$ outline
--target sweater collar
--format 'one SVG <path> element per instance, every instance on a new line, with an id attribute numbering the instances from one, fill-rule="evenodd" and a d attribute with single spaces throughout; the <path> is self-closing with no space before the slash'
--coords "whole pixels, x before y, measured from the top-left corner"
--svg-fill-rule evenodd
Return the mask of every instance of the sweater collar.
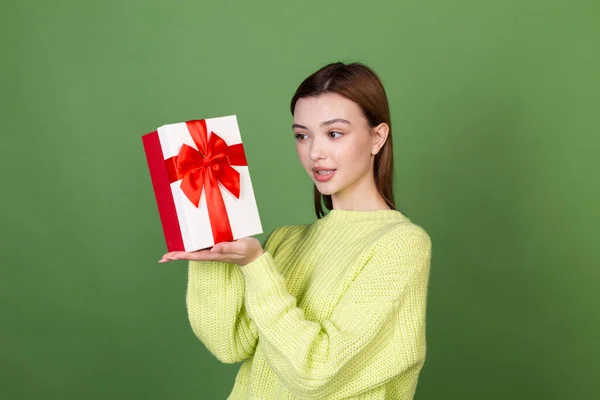
<path id="1" fill-rule="evenodd" d="M 409 221 L 409 219 L 399 211 L 390 209 L 384 210 L 361 211 L 355 210 L 332 209 L 325 216 L 317 220 L 315 224 L 324 226 L 327 225 L 342 225 L 363 222 L 369 222 L 393 220 L 404 220 Z"/>

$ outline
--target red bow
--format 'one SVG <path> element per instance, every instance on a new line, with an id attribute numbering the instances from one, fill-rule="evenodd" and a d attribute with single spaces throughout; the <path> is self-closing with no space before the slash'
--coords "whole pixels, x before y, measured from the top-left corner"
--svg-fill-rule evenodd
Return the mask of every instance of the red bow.
<path id="1" fill-rule="evenodd" d="M 240 174 L 231 165 L 243 166 L 247 165 L 243 147 L 241 143 L 230 146 L 220 137 L 212 131 L 209 140 L 205 120 L 193 120 L 185 123 L 198 150 L 190 146 L 183 144 L 178 155 L 165 160 L 170 183 L 182 180 L 180 187 L 186 196 L 194 205 L 198 207 L 203 188 L 205 189 L 207 207 L 215 244 L 221 242 L 234 240 L 227 212 L 218 183 L 220 183 L 238 199 L 240 194 Z"/>

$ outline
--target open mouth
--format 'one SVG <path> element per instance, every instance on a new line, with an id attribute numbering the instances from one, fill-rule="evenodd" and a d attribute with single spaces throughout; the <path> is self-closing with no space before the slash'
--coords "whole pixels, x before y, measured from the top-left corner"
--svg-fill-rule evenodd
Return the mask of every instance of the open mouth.
<path id="1" fill-rule="evenodd" d="M 319 169 L 317 170 L 313 169 L 313 175 L 315 179 L 316 180 L 320 182 L 324 182 L 328 181 L 333 178 L 334 175 L 336 171 L 335 169 Z"/>

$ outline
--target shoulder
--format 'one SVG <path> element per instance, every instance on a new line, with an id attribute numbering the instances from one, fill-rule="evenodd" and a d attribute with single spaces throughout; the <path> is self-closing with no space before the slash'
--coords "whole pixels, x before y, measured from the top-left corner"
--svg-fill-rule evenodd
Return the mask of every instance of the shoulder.
<path id="1" fill-rule="evenodd" d="M 428 270 L 431 257 L 432 241 L 430 236 L 423 227 L 409 221 L 406 221 L 386 227 L 379 238 L 373 245 L 370 253 L 371 261 L 379 264 L 388 265 L 392 264 L 411 269 L 421 269 Z"/>
<path id="2" fill-rule="evenodd" d="M 404 248 L 409 247 L 424 250 L 430 250 L 432 245 L 431 237 L 423 227 L 410 221 L 402 221 L 402 222 L 391 224 L 383 230 L 378 244 L 380 248 L 383 247 L 394 247 L 398 246 Z"/>

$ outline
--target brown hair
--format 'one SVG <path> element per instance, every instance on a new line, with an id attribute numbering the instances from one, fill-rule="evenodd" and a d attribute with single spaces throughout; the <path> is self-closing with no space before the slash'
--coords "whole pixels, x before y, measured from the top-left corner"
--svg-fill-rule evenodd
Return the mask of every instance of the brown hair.
<path id="1" fill-rule="evenodd" d="M 300 98 L 316 96 L 326 93 L 336 93 L 356 103 L 362 111 L 370 126 L 374 127 L 385 122 L 389 127 L 389 134 L 386 141 L 380 151 L 375 155 L 374 166 L 374 176 L 377 189 L 391 209 L 396 209 L 395 205 L 393 188 L 394 180 L 394 168 L 390 111 L 386 93 L 380 78 L 372 69 L 361 63 L 355 63 L 345 64 L 341 62 L 337 62 L 326 65 L 305 79 L 299 86 L 292 98 L 290 110 L 293 116 L 296 103 Z M 314 185 L 314 207 L 318 218 L 324 216 L 323 203 L 329 211 L 333 208 L 331 196 L 321 194 Z"/>

